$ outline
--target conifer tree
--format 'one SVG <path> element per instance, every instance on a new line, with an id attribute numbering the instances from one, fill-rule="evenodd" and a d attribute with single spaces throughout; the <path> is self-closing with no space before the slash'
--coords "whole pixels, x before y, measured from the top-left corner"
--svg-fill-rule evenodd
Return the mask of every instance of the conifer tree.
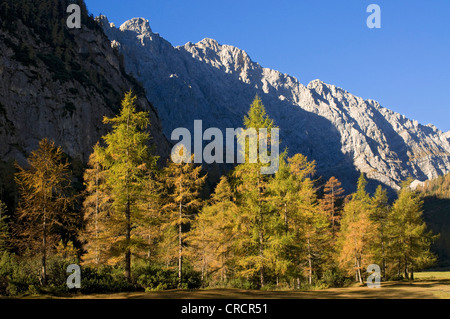
<path id="1" fill-rule="evenodd" d="M 341 222 L 341 230 L 338 241 L 340 252 L 338 259 L 339 263 L 349 274 L 354 273 L 356 281 L 363 283 L 362 273 L 365 266 L 368 266 L 373 259 L 373 255 L 372 243 L 375 237 L 374 225 L 370 218 L 371 210 L 371 200 L 370 196 L 366 191 L 367 180 L 362 172 L 358 181 L 357 190 L 352 196 L 351 200 L 345 205 Z"/>
<path id="2" fill-rule="evenodd" d="M 374 241 L 374 259 L 380 264 L 381 270 L 381 276 L 385 281 L 386 277 L 387 247 L 388 241 L 387 223 L 388 221 L 389 208 L 387 192 L 381 185 L 379 185 L 372 199 L 372 206 L 371 219 L 373 222 L 375 228 L 376 226 L 376 235 Z"/>
<path id="3" fill-rule="evenodd" d="M 342 206 L 343 202 L 343 196 L 344 190 L 340 181 L 336 178 L 333 175 L 326 183 L 324 186 L 324 193 L 323 197 L 320 202 L 322 211 L 328 218 L 330 223 L 331 231 L 334 238 L 339 230 L 339 226 L 340 222 Z"/>
<path id="4" fill-rule="evenodd" d="M 19 171 L 16 175 L 16 179 L 20 192 L 20 199 L 17 213 L 19 221 L 17 231 L 23 244 L 32 250 L 36 249 L 42 257 L 41 283 L 45 286 L 47 282 L 47 256 L 50 251 L 59 241 L 62 229 L 69 229 L 75 221 L 75 216 L 70 209 L 74 199 L 72 194 L 71 175 L 68 162 L 63 160 L 63 150 L 47 139 L 43 139 L 39 143 L 38 149 L 32 152 L 28 159 L 29 167 L 25 168 L 18 166 Z"/>
<path id="5" fill-rule="evenodd" d="M 89 156 L 88 166 L 84 174 L 84 181 L 87 194 L 83 203 L 83 208 L 85 224 L 85 229 L 83 234 L 83 238 L 86 243 L 85 248 L 87 252 L 83 260 L 88 263 L 92 263 L 99 266 L 107 261 L 107 255 L 109 240 L 108 235 L 108 216 L 111 212 L 111 195 L 106 184 L 106 171 L 102 166 L 105 160 L 104 149 L 97 143 L 94 147 L 94 152 Z"/>
<path id="6" fill-rule="evenodd" d="M 5 204 L 1 201 L 0 202 L 0 252 L 8 250 L 10 247 L 10 232 L 9 217 L 7 214 L 7 208 Z"/>
<path id="7" fill-rule="evenodd" d="M 313 274 L 320 272 L 322 267 L 327 259 L 329 252 L 330 235 L 328 218 L 325 215 L 320 213 L 316 190 L 312 178 L 315 173 L 315 161 L 308 161 L 307 157 L 301 154 L 297 154 L 288 159 L 291 175 L 293 176 L 296 187 L 296 198 L 294 214 L 291 223 L 295 228 L 295 239 L 297 246 L 296 263 L 298 268 L 303 270 L 304 274 L 308 278 L 308 282 L 311 286 L 313 279 Z"/>
<path id="8" fill-rule="evenodd" d="M 227 280 L 230 266 L 234 256 L 234 243 L 236 239 L 236 235 L 238 207 L 235 203 L 231 186 L 226 176 L 222 176 L 211 197 L 209 205 L 204 206 L 200 214 L 196 217 L 189 235 L 189 241 L 192 247 L 197 251 L 198 259 L 200 259 L 202 276 L 204 278 L 208 277 L 209 272 L 214 278 L 217 278 L 223 283 Z"/>
<path id="9" fill-rule="evenodd" d="M 263 287 L 265 282 L 264 277 L 265 267 L 270 267 L 267 256 L 267 242 L 272 231 L 270 223 L 272 213 L 267 202 L 267 198 L 268 194 L 266 189 L 269 177 L 261 173 L 261 168 L 267 164 L 261 163 L 259 156 L 255 162 L 249 161 L 250 155 L 249 141 L 241 138 L 240 142 L 245 155 L 246 162 L 239 165 L 234 169 L 233 176 L 236 182 L 236 188 L 238 196 L 238 204 L 241 209 L 239 216 L 240 233 L 239 249 L 242 255 L 239 261 L 239 266 L 242 267 L 240 274 L 245 277 L 250 277 L 259 273 L 260 282 L 260 286 Z M 258 95 L 254 100 L 247 115 L 244 118 L 244 123 L 245 129 L 255 129 L 257 134 L 258 140 L 256 153 L 259 154 L 259 142 L 261 138 L 267 138 L 271 136 L 271 129 L 275 128 L 273 122 L 266 113 L 265 109 Z M 260 134 L 260 129 L 267 129 L 268 136 L 265 137 Z"/>
<path id="10" fill-rule="evenodd" d="M 131 278 L 131 255 L 140 251 L 144 244 L 142 238 L 133 232 L 134 228 L 141 222 L 142 212 L 140 203 L 147 180 L 148 170 L 152 168 L 157 158 L 151 154 L 148 145 L 150 136 L 146 128 L 150 125 L 148 113 L 136 110 L 136 98 L 131 91 L 126 93 L 122 101 L 120 113 L 114 118 L 104 118 L 103 123 L 112 125 L 112 131 L 103 137 L 106 144 L 104 148 L 97 147 L 98 152 L 104 155 L 97 159 L 101 161 L 101 166 L 105 172 L 105 182 L 111 203 L 111 212 L 108 220 L 107 235 L 110 247 L 109 252 L 110 256 L 121 260 L 122 255 L 125 263 L 125 276 L 129 282 Z"/>
<path id="11" fill-rule="evenodd" d="M 207 175 L 201 176 L 201 166 L 195 167 L 193 163 L 185 163 L 181 161 L 177 163 L 170 161 L 168 165 L 164 170 L 164 176 L 167 188 L 166 195 L 167 196 L 165 205 L 162 208 L 165 214 L 163 228 L 167 235 L 172 235 L 169 241 L 173 243 L 176 242 L 178 262 L 178 286 L 182 288 L 183 262 L 185 239 L 185 233 L 183 228 L 189 225 L 194 216 L 195 211 L 201 207 L 201 201 L 199 197 L 199 191 L 204 184 Z M 186 151 L 185 147 L 181 145 L 173 152 L 183 158 Z"/>
<path id="12" fill-rule="evenodd" d="M 421 196 L 411 189 L 410 186 L 412 180 L 409 179 L 403 183 L 397 199 L 394 203 L 388 217 L 387 225 L 389 237 L 389 258 L 397 262 L 398 270 L 402 269 L 406 279 L 414 280 L 414 272 L 424 268 L 433 264 L 436 259 L 434 255 L 430 250 L 430 246 L 436 238 L 430 231 L 427 231 L 427 226 L 422 217 L 423 212 L 422 209 L 423 202 Z"/>

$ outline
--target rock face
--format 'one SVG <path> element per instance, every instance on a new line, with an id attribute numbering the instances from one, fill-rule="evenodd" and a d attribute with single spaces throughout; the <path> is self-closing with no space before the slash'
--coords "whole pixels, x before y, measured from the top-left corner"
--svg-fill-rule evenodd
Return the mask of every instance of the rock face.
<path id="1" fill-rule="evenodd" d="M 383 107 L 375 101 L 362 99 L 338 87 L 315 80 L 305 86 L 294 77 L 263 67 L 252 61 L 246 52 L 235 47 L 221 44 L 212 39 L 205 39 L 197 43 L 188 43 L 183 46 L 175 47 L 151 30 L 148 21 L 142 18 L 129 20 L 118 29 L 104 17 L 100 17 L 100 22 L 109 39 L 118 47 L 125 57 L 126 69 L 140 81 L 147 91 L 148 98 L 156 107 L 163 123 L 164 132 L 169 139 L 173 128 L 182 127 L 192 129 L 194 119 L 203 119 L 203 127 L 233 128 L 242 127 L 243 118 L 256 94 L 260 96 L 270 116 L 280 128 L 282 148 L 288 147 L 290 155 L 299 152 L 317 161 L 319 175 L 327 178 L 333 175 L 339 178 L 347 189 L 352 191 L 360 171 L 366 173 L 369 178 L 395 189 L 399 187 L 400 182 L 409 176 L 422 181 L 450 171 L 450 152 L 449 133 L 444 133 L 431 125 L 425 126 Z"/>
<path id="2" fill-rule="evenodd" d="M 90 29 L 83 25 L 82 29 L 70 31 L 73 38 L 72 46 L 75 53 L 67 59 L 75 68 L 67 71 L 60 59 L 55 56 L 53 48 L 41 40 L 37 34 L 18 20 L 17 31 L 21 36 L 21 40 L 9 31 L 0 30 L 0 159 L 14 158 L 22 162 L 32 149 L 36 148 L 39 140 L 45 137 L 50 138 L 70 156 L 86 162 L 92 151 L 92 147 L 110 128 L 102 123 L 104 116 L 112 117 L 120 106 L 120 101 L 126 91 L 139 88 L 121 68 L 120 57 L 111 47 L 110 42 L 100 29 Z M 169 143 L 162 132 L 161 124 L 157 112 L 142 93 L 137 102 L 139 109 L 149 111 L 152 125 L 150 131 L 159 156 L 167 157 L 170 153 Z M 20 46 L 26 44 L 29 54 L 26 58 L 17 59 Z M 91 80 L 84 70 L 90 70 Z M 58 70 L 57 65 L 62 63 L 62 67 Z"/>

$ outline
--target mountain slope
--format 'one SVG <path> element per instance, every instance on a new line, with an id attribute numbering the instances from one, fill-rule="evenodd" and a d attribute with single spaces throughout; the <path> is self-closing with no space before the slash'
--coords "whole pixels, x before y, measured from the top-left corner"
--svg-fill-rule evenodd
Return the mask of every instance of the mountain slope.
<path id="1" fill-rule="evenodd" d="M 126 69 L 140 81 L 146 89 L 152 102 L 158 110 L 164 127 L 164 132 L 169 138 L 173 129 L 179 127 L 192 128 L 194 119 L 203 119 L 203 127 L 242 127 L 242 119 L 255 95 L 260 95 L 268 113 L 279 127 L 283 146 L 289 148 L 290 153 L 299 152 L 317 161 L 319 174 L 325 177 L 336 176 L 343 182 L 347 190 L 351 190 L 360 171 L 365 172 L 369 178 L 396 189 L 401 181 L 410 175 L 422 181 L 450 171 L 450 144 L 447 136 L 432 125 L 425 126 L 383 107 L 375 101 L 362 99 L 340 88 L 315 80 L 305 86 L 295 78 L 277 71 L 265 68 L 252 61 L 246 52 L 235 47 L 221 44 L 212 39 L 205 39 L 197 43 L 188 43 L 183 46 L 175 47 L 152 31 L 147 20 L 140 18 L 130 19 L 118 29 L 104 17 L 100 17 L 101 25 L 109 38 L 125 57 Z"/>
<path id="2" fill-rule="evenodd" d="M 152 125 L 150 131 L 159 155 L 168 156 L 170 150 L 168 141 L 162 133 L 161 124 L 156 111 L 146 98 L 143 88 L 139 86 L 135 80 L 126 73 L 120 56 L 111 46 L 110 42 L 92 18 L 88 17 L 86 9 L 83 4 L 82 28 L 70 30 L 65 27 L 65 7 L 71 2 L 62 0 L 24 1 L 17 2 L 2 0 L 0 4 L 0 16 L 7 19 L 1 21 L 0 30 L 0 159 L 14 158 L 23 161 L 30 151 L 36 148 L 39 140 L 46 137 L 53 139 L 70 156 L 86 162 L 92 150 L 92 146 L 110 129 L 102 123 L 104 116 L 113 116 L 119 109 L 121 100 L 125 92 L 131 89 L 138 95 L 138 108 L 149 111 Z"/>

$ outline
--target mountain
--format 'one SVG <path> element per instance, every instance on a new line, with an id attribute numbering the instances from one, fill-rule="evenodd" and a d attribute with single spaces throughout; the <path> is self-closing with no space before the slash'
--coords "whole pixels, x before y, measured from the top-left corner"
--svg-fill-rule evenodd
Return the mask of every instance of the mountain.
<path id="1" fill-rule="evenodd" d="M 104 116 L 112 117 L 117 113 L 124 93 L 131 89 L 138 95 L 138 109 L 149 111 L 151 124 L 150 132 L 159 155 L 167 157 L 170 153 L 169 143 L 162 132 L 160 120 L 155 109 L 147 99 L 143 89 L 136 80 L 125 72 L 123 60 L 93 18 L 88 16 L 86 9 L 82 2 L 82 28 L 69 30 L 65 25 L 67 16 L 64 10 L 71 1 L 53 0 L 34 1 L 30 0 L 14 1 L 1 0 L 0 6 L 0 160 L 15 159 L 22 163 L 32 150 L 37 148 L 38 143 L 43 137 L 51 138 L 71 157 L 86 162 L 92 151 L 92 147 L 110 128 L 102 123 Z"/>
<path id="2" fill-rule="evenodd" d="M 192 128 L 194 119 L 203 119 L 203 127 L 233 128 L 242 127 L 242 120 L 256 94 L 260 96 L 270 116 L 280 128 L 282 147 L 288 147 L 290 154 L 299 152 L 317 161 L 319 174 L 327 178 L 334 175 L 340 179 L 348 190 L 352 190 L 360 171 L 373 181 L 398 189 L 400 182 L 409 176 L 422 181 L 450 172 L 450 144 L 447 135 L 431 125 L 424 126 L 384 107 L 375 101 L 362 99 L 339 87 L 315 80 L 305 86 L 294 77 L 264 67 L 253 61 L 245 51 L 229 45 L 223 45 L 212 39 L 208 39 L 175 47 L 151 29 L 148 20 L 141 18 L 130 19 L 118 28 L 103 16 L 97 19 L 114 46 L 124 55 L 126 70 L 140 81 L 146 89 L 148 99 L 156 106 L 162 122 L 165 135 L 169 138 L 172 130 L 178 127 Z"/>

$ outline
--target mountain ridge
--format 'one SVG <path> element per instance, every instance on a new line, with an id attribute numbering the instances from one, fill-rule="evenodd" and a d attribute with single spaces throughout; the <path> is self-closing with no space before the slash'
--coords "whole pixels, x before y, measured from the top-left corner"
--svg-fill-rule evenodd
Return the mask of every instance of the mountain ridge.
<path id="1" fill-rule="evenodd" d="M 306 87 L 295 77 L 264 67 L 253 61 L 245 51 L 230 45 L 224 45 L 213 39 L 206 38 L 196 43 L 189 42 L 176 48 L 158 34 L 151 32 L 141 32 L 149 22 L 145 19 L 132 19 L 126 22 L 118 29 L 109 23 L 106 17 L 99 17 L 99 21 L 110 40 L 120 44 L 120 50 L 124 56 L 127 71 L 135 76 L 144 86 L 150 99 L 160 114 L 166 136 L 170 138 L 171 130 L 177 127 L 192 128 L 194 119 L 202 119 L 205 126 L 222 128 L 242 126 L 242 119 L 255 95 L 260 95 L 269 114 L 281 130 L 282 147 L 288 146 L 290 152 L 299 152 L 317 161 L 318 173 L 326 178 L 336 174 L 348 189 L 362 171 L 370 178 L 395 189 L 409 176 L 422 181 L 450 172 L 450 146 L 448 135 L 433 126 L 426 126 L 388 109 L 373 100 L 366 100 L 332 84 L 327 84 L 319 80 L 312 80 Z"/>

